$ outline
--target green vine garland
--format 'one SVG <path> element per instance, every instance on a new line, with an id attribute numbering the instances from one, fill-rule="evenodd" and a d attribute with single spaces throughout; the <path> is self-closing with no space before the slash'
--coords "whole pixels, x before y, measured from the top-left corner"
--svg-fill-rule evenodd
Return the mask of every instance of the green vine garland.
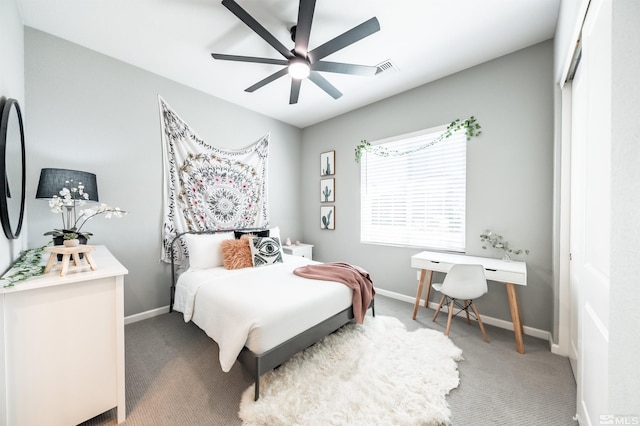
<path id="1" fill-rule="evenodd" d="M 46 266 L 40 265 L 41 258 L 44 250 L 44 246 L 39 248 L 30 249 L 23 251 L 11 267 L 9 274 L 1 279 L 9 283 L 2 286 L 4 287 L 12 287 L 16 283 L 32 277 L 42 275 Z"/>
<path id="2" fill-rule="evenodd" d="M 424 149 L 452 136 L 452 134 L 464 128 L 467 141 L 474 137 L 481 135 L 481 127 L 473 115 L 471 117 L 465 120 L 457 119 L 450 123 L 442 134 L 432 141 L 424 145 L 414 149 L 406 151 L 389 150 L 388 148 L 380 146 L 373 146 L 366 140 L 362 140 L 359 145 L 355 148 L 355 162 L 360 163 L 364 151 L 366 152 L 385 157 L 405 155 L 417 152 Z"/>

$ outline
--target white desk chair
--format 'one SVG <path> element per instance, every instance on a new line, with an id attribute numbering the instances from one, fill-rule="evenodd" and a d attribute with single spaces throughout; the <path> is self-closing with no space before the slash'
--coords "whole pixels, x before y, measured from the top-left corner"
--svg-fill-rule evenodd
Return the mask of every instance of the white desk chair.
<path id="1" fill-rule="evenodd" d="M 443 294 L 433 319 L 435 321 L 446 299 L 449 306 L 448 318 L 445 335 L 449 335 L 454 308 L 456 304 L 460 310 L 455 314 L 457 315 L 464 311 L 467 317 L 467 321 L 470 325 L 469 308 L 473 308 L 473 314 L 477 320 L 485 341 L 490 343 L 474 302 L 474 300 L 482 296 L 488 291 L 486 279 L 484 273 L 484 267 L 481 265 L 459 264 L 454 264 L 446 275 L 442 283 L 431 284 L 433 288 Z M 463 300 L 464 304 L 460 305 L 456 300 Z"/>

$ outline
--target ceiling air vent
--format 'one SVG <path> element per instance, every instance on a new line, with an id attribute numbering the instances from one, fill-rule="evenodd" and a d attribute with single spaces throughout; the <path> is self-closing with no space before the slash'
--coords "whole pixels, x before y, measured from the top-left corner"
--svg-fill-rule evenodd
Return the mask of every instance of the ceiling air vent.
<path id="1" fill-rule="evenodd" d="M 398 68 L 390 61 L 392 60 L 386 60 L 376 66 L 376 71 L 375 75 L 378 76 L 385 74 L 385 75 L 390 73 L 397 72 Z"/>

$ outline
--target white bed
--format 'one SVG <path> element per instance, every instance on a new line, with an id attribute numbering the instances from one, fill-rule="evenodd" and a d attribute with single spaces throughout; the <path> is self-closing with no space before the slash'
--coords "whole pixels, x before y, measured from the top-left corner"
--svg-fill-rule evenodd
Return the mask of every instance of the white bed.
<path id="1" fill-rule="evenodd" d="M 170 311 L 176 310 L 183 313 L 185 322 L 192 321 L 219 345 L 219 359 L 222 371 L 229 372 L 236 360 L 240 361 L 255 378 L 255 400 L 259 398 L 259 376 L 276 367 L 298 352 L 306 348 L 354 319 L 353 302 L 353 290 L 339 282 L 303 278 L 293 273 L 294 268 L 319 263 L 306 258 L 282 254 L 283 262 L 262 266 L 230 270 L 223 268 L 221 258 L 212 259 L 211 253 L 217 253 L 222 240 L 234 237 L 220 231 L 180 233 L 171 243 L 172 257 L 175 243 L 185 244 L 182 238 L 189 240 L 189 261 L 191 266 L 176 279 L 176 269 L 172 260 L 172 286 Z M 370 305 L 374 316 L 373 299 Z"/>
<path id="2" fill-rule="evenodd" d="M 283 254 L 284 263 L 261 267 L 228 270 L 222 267 L 183 272 L 176 283 L 174 310 L 184 313 L 184 321 L 192 321 L 218 343 L 220 364 L 223 371 L 228 372 L 245 346 L 255 354 L 262 354 L 339 312 L 350 307 L 352 303 L 352 290 L 339 282 L 306 279 L 292 273 L 295 268 L 316 262 L 305 258 Z"/>

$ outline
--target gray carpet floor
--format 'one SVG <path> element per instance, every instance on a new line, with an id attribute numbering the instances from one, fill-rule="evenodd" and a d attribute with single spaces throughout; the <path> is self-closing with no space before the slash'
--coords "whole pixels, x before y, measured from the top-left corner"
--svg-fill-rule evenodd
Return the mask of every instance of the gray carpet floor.
<path id="1" fill-rule="evenodd" d="M 127 426 L 150 425 L 241 425 L 237 414 L 241 393 L 252 384 L 252 380 L 237 362 L 229 373 L 222 373 L 219 365 L 217 345 L 192 323 L 183 323 L 182 314 L 175 312 L 127 325 L 125 333 Z M 568 359 L 552 354 L 547 341 L 525 336 L 525 355 L 516 352 L 513 332 L 485 325 L 491 344 L 484 343 L 477 324 L 468 325 L 463 319 L 455 319 L 450 334 L 452 341 L 463 350 L 464 361 L 459 362 L 460 384 L 447 398 L 452 414 L 452 425 L 576 425 L 572 418 L 576 410 L 576 387 Z M 415 321 L 411 320 L 413 305 L 382 296 L 376 296 L 376 315 L 396 316 L 411 330 L 423 327 L 445 332 L 446 316 L 442 314 L 435 323 L 431 321 L 434 310 L 421 308 Z M 114 409 L 83 423 L 83 425 L 117 425 Z"/>

